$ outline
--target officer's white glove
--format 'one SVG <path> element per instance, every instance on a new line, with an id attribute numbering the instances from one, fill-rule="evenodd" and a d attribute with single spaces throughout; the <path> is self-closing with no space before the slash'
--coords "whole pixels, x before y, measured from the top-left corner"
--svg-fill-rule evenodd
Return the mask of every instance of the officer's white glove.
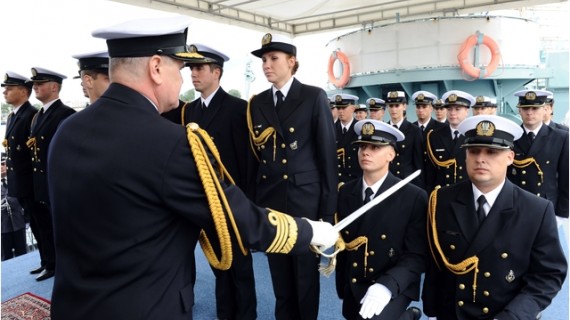
<path id="1" fill-rule="evenodd" d="M 428 317 L 428 320 L 437 320 L 437 317 Z"/>
<path id="2" fill-rule="evenodd" d="M 339 237 L 339 234 L 333 227 L 330 223 L 321 221 L 313 221 L 309 219 L 303 218 L 312 226 L 313 236 L 311 240 L 311 245 L 317 246 L 322 251 L 326 250 L 334 245 Z"/>
<path id="3" fill-rule="evenodd" d="M 370 286 L 367 291 L 365 295 L 360 302 L 362 306 L 359 313 L 363 319 L 367 319 L 371 318 L 375 315 L 379 315 L 383 310 L 390 300 L 392 295 L 389 289 L 381 284 L 377 283 Z"/>

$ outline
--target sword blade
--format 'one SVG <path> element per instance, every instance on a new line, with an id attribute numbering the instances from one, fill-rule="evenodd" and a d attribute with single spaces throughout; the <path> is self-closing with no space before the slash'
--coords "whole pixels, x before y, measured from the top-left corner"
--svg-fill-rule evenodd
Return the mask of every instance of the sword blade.
<path id="1" fill-rule="evenodd" d="M 370 209 L 378 204 L 387 198 L 400 189 L 405 185 L 410 182 L 420 174 L 422 170 L 416 170 L 416 171 L 404 179 L 400 181 L 376 197 L 375 197 L 369 202 L 361 207 L 333 226 L 337 232 L 341 231 Z"/>

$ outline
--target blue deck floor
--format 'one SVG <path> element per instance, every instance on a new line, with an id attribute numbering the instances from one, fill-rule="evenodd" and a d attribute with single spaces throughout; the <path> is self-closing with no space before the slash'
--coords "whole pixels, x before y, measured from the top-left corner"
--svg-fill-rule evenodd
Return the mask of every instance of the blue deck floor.
<path id="1" fill-rule="evenodd" d="M 38 266 L 39 260 L 37 250 L 24 255 L 1 263 L 1 279 L 2 285 L 1 300 L 4 301 L 25 292 L 31 292 L 37 295 L 50 299 L 53 285 L 53 278 L 42 282 L 36 282 L 34 276 L 30 275 L 28 271 Z M 197 281 L 195 289 L 196 299 L 194 309 L 194 319 L 201 320 L 212 320 L 216 318 L 214 296 L 214 277 L 199 246 L 196 251 L 197 265 Z M 253 255 L 256 280 L 256 286 L 258 301 L 257 311 L 259 319 L 273 319 L 274 298 L 265 254 L 257 252 Z M 328 320 L 343 319 L 341 315 L 341 302 L 336 296 L 334 275 L 329 278 L 321 277 L 321 293 L 319 318 Z M 543 313 L 542 320 L 569 320 L 569 292 L 568 279 L 565 280 L 564 286 L 551 305 Z M 561 227 L 560 234 L 562 243 L 568 258 L 567 237 Z M 414 303 L 414 305 L 421 307 L 421 303 Z M 423 319 L 428 319 L 424 315 Z"/>

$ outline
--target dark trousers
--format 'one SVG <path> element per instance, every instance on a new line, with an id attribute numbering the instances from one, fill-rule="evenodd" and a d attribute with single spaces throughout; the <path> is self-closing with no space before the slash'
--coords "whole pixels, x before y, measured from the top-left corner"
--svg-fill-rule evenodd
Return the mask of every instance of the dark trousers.
<path id="1" fill-rule="evenodd" d="M 2 243 L 1 248 L 1 253 L 2 261 L 10 259 L 27 253 L 26 242 L 26 229 L 24 228 L 19 230 L 0 234 Z"/>
<path id="2" fill-rule="evenodd" d="M 26 220 L 29 224 L 31 231 L 33 235 L 36 240 L 36 242 L 39 237 L 39 233 L 38 228 L 35 222 L 31 217 L 36 205 L 37 205 L 33 199 L 34 198 L 24 197 L 19 197 L 18 200 L 24 210 L 24 215 Z M 39 249 L 39 244 L 38 246 L 38 251 Z"/>
<path id="3" fill-rule="evenodd" d="M 406 296 L 400 295 L 390 301 L 379 315 L 373 317 L 370 319 L 379 320 L 412 320 L 414 315 L 410 312 L 406 312 L 406 309 L 411 302 L 411 299 Z M 345 292 L 345 296 L 343 302 L 342 313 L 345 318 L 351 320 L 361 320 L 362 318 L 359 313 L 361 307 L 360 300 L 356 301 L 353 294 Z"/>
<path id="4" fill-rule="evenodd" d="M 36 237 L 41 260 L 41 264 L 46 269 L 51 271 L 55 270 L 55 252 L 53 228 L 52 217 L 50 208 L 48 204 L 41 202 L 34 202 L 34 209 L 31 214 L 31 222 L 37 230 L 38 237 Z"/>
<path id="5" fill-rule="evenodd" d="M 216 291 L 216 307 L 218 319 L 223 320 L 252 320 L 257 319 L 257 314 L 256 310 L 257 306 L 255 283 L 252 258 L 252 253 L 248 253 L 245 257 L 234 241 L 233 243 L 233 260 L 231 268 L 224 271 L 216 269 L 212 267 L 216 280 L 215 293 Z"/>
<path id="6" fill-rule="evenodd" d="M 275 318 L 278 320 L 316 320 L 318 316 L 320 288 L 320 275 L 318 271 L 319 257 L 314 253 L 293 256 L 280 254 L 269 254 L 268 259 L 276 301 L 275 312 Z"/>

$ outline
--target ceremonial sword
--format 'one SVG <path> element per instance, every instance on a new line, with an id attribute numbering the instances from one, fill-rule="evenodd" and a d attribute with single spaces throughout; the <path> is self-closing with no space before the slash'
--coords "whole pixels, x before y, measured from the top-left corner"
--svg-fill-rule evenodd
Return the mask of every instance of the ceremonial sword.
<path id="1" fill-rule="evenodd" d="M 418 169 L 413 173 L 392 186 L 382 193 L 350 214 L 345 218 L 333 226 L 333 227 L 338 233 L 369 210 L 390 196 L 417 177 L 422 171 Z M 334 261 L 337 253 L 345 248 L 337 248 L 332 254 L 328 254 L 321 250 L 319 246 L 311 245 L 313 251 L 321 255 Z M 328 267 L 319 267 L 319 271 L 328 276 L 334 269 L 336 262 L 332 262 Z"/>
<path id="2" fill-rule="evenodd" d="M 410 182 L 420 174 L 421 170 L 418 169 L 413 173 L 404 179 L 400 181 L 364 205 L 333 226 L 335 230 L 340 232 L 342 230 L 361 216 L 370 209 L 384 200 L 400 189 L 405 185 Z"/>

